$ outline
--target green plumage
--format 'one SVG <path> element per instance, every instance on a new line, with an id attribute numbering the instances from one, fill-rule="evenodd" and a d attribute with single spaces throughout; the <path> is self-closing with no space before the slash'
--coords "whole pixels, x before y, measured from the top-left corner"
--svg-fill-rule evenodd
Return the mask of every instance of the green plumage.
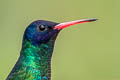
<path id="1" fill-rule="evenodd" d="M 54 41 L 53 40 L 51 41 L 47 42 L 49 43 L 42 44 L 39 46 L 35 46 L 30 43 L 32 42 L 27 41 L 23 42 L 23 45 L 20 56 L 17 63 L 16 64 L 13 70 L 8 78 L 8 80 L 48 80 L 48 78 L 50 78 L 51 69 L 50 68 L 51 59 L 53 48 Z"/>

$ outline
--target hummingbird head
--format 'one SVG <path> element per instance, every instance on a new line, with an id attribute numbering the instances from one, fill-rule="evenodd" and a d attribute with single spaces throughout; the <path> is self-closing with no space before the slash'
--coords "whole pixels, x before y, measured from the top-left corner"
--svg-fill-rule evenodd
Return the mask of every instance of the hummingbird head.
<path id="1" fill-rule="evenodd" d="M 30 40 L 33 44 L 37 45 L 42 43 L 46 43 L 50 41 L 51 40 L 55 41 L 56 38 L 58 34 L 62 29 L 72 25 L 81 23 L 88 22 L 96 21 L 98 19 L 86 19 L 82 20 L 78 20 L 69 22 L 62 23 L 50 22 L 52 21 L 39 20 L 32 22 L 26 29 L 24 35 L 24 39 L 22 40 L 27 39 L 29 42 Z"/>
<path id="2" fill-rule="evenodd" d="M 58 29 L 54 30 L 54 26 L 55 26 L 60 23 L 57 23 L 49 21 L 42 20 L 38 20 L 33 22 L 26 28 L 24 35 L 24 38 L 28 40 L 29 41 L 30 41 L 34 44 L 38 45 L 39 44 L 48 42 L 50 40 L 55 40 L 57 35 L 58 34 L 60 30 L 56 30 Z"/>

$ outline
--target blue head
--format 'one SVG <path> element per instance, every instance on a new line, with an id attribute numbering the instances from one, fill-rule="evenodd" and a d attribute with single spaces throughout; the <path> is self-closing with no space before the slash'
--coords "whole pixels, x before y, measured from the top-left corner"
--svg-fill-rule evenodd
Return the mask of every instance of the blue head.
<path id="1" fill-rule="evenodd" d="M 68 22 L 62 23 L 50 22 L 52 21 L 39 20 L 35 21 L 28 26 L 25 31 L 24 35 L 24 39 L 22 40 L 27 40 L 32 42 L 33 44 L 38 45 L 39 44 L 49 42 L 47 41 L 51 40 L 55 41 L 56 37 L 60 30 L 69 26 L 76 24 L 87 22 L 95 21 L 97 19 L 85 19 L 83 20 L 79 20 Z"/>
<path id="2" fill-rule="evenodd" d="M 57 23 L 49 21 L 41 20 L 37 20 L 39 21 L 35 21 L 28 26 L 25 31 L 24 35 L 24 39 L 28 39 L 27 40 L 32 42 L 32 43 L 36 45 L 39 44 L 48 42 L 50 40 L 55 40 L 57 35 L 58 34 L 60 30 L 56 29 L 54 29 L 55 26 L 59 24 L 60 23 Z"/>

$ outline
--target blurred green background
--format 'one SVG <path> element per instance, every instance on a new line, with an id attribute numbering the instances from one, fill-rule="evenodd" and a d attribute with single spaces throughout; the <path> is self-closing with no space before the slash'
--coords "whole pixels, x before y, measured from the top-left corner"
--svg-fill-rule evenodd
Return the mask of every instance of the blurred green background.
<path id="1" fill-rule="evenodd" d="M 100 20 L 96 22 L 81 24 L 72 26 L 63 30 L 59 35 L 56 41 L 54 53 L 52 60 L 52 80 L 120 80 L 120 28 L 119 24 L 120 18 L 120 0 L 0 0 L 0 80 L 5 80 L 5 79 L 11 70 L 14 65 L 15 64 L 20 52 L 23 33 L 26 27 L 27 26 L 33 21 L 39 19 L 49 20 L 51 21 L 62 22 L 88 18 L 97 18 Z"/>

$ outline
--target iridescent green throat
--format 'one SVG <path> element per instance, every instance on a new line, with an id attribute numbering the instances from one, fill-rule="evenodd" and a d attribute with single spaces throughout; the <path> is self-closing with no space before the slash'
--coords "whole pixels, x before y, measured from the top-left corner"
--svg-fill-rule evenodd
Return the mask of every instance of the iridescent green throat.
<path id="1" fill-rule="evenodd" d="M 9 75 L 9 80 L 50 80 L 51 76 L 51 58 L 54 46 L 54 40 L 50 40 L 49 42 L 40 44 L 38 45 L 33 45 L 31 41 L 24 40 L 22 48 L 19 59 L 18 60 L 10 75 L 12 75 L 11 79 Z"/>

